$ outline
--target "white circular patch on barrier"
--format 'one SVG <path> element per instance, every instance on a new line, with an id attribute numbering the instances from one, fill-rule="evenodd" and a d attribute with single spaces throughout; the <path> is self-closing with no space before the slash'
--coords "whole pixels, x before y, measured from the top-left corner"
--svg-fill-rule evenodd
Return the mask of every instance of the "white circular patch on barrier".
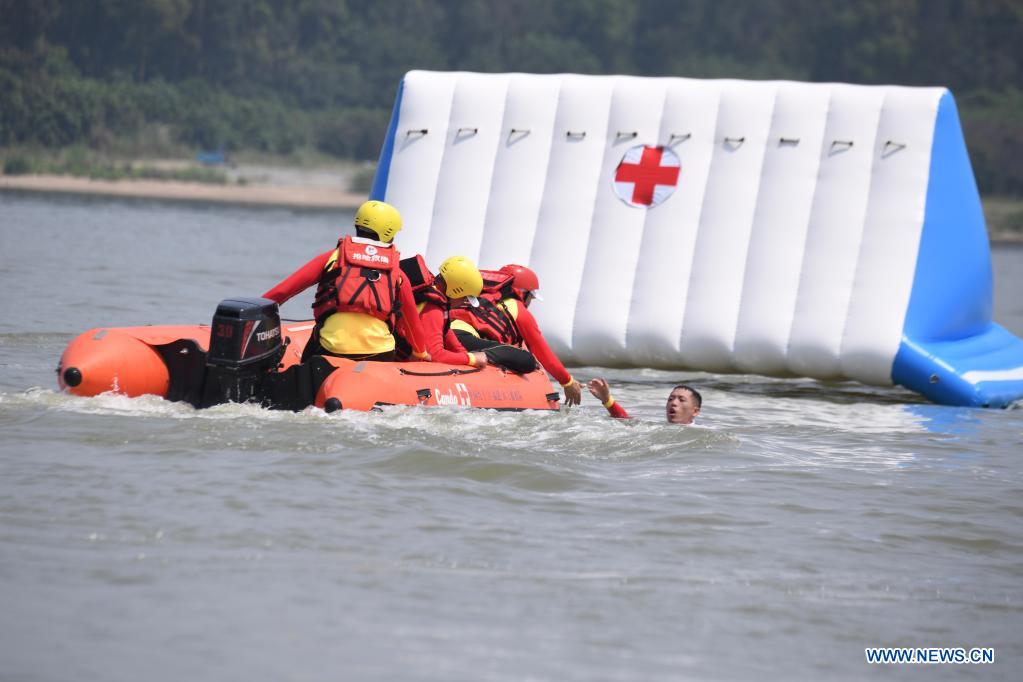
<path id="1" fill-rule="evenodd" d="M 674 151 L 663 146 L 638 145 L 627 150 L 614 172 L 612 181 L 616 195 L 626 204 L 636 207 L 653 208 L 665 200 L 676 190 L 681 168 L 680 159 Z"/>

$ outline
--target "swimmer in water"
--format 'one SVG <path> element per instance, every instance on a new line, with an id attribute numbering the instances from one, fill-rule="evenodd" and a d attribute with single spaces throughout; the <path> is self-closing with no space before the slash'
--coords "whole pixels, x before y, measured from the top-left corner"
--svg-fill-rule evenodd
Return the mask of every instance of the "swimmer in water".
<path id="1" fill-rule="evenodd" d="M 666 404 L 666 419 L 668 423 L 686 425 L 691 424 L 700 412 L 702 405 L 702 397 L 698 391 L 685 384 L 678 384 L 672 390 L 668 397 Z M 587 385 L 590 393 L 602 403 L 612 417 L 617 418 L 631 418 L 627 412 L 611 395 L 610 389 L 606 380 L 598 377 L 591 380 Z"/>

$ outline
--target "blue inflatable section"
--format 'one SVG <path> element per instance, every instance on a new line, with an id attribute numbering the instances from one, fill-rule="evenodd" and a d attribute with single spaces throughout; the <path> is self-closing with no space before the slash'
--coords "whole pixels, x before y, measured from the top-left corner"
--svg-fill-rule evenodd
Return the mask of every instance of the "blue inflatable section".
<path id="1" fill-rule="evenodd" d="M 963 406 L 1006 407 L 1023 398 L 1023 341 L 992 321 L 992 277 L 990 251 L 983 213 L 954 100 L 948 92 L 941 99 L 936 120 L 924 220 L 912 291 L 904 325 L 903 340 L 892 367 L 893 382 L 918 392 L 938 403 Z"/>
<path id="2" fill-rule="evenodd" d="M 377 169 L 369 198 L 375 200 L 381 201 L 385 199 L 396 133 L 404 88 L 404 79 L 399 84 L 390 122 L 381 152 Z"/>

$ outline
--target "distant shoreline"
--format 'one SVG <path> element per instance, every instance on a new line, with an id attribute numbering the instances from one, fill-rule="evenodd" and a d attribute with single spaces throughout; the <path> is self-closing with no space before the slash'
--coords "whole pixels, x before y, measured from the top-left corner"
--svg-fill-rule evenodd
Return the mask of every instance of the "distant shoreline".
<path id="1" fill-rule="evenodd" d="M 213 184 L 158 180 L 97 180 L 79 177 L 56 175 L 0 175 L 0 190 L 8 189 L 43 192 L 188 201 L 199 201 L 269 206 L 335 209 L 347 210 L 356 208 L 368 197 L 338 188 L 320 185 L 308 186 Z"/>
<path id="2" fill-rule="evenodd" d="M 357 208 L 369 197 L 323 184 L 228 184 L 224 185 L 162 180 L 96 180 L 82 177 L 58 175 L 0 175 L 0 190 L 14 190 L 181 201 L 226 203 L 258 206 L 349 210 Z M 988 221 L 990 242 L 1023 243 L 1023 231 L 992 228 L 992 220 L 989 215 Z"/>

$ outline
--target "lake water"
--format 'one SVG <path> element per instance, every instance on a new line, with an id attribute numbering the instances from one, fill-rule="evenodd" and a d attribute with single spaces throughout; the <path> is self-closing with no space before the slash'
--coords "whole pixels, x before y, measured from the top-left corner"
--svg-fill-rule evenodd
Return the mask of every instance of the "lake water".
<path id="1" fill-rule="evenodd" d="M 744 376 L 574 368 L 581 380 L 603 373 L 636 420 L 612 421 L 594 399 L 561 415 L 391 408 L 379 413 L 277 413 L 234 404 L 203 411 L 153 398 L 77 398 L 57 392 L 54 369 L 65 344 L 89 327 L 206 322 L 220 298 L 258 294 L 329 245 L 352 215 L 0 193 L 0 275 L 5 288 L 0 323 L 0 680 L 155 681 L 208 680 L 654 680 L 1019 678 L 1023 650 L 1023 410 L 988 411 L 932 405 L 901 389 Z M 871 666 L 864 659 L 867 646 L 994 647 L 995 663 L 983 666 Z M 996 318 L 1023 335 L 1023 247 L 1006 245 L 995 247 Z M 662 423 L 666 391 L 678 378 L 697 382 L 706 398 L 701 428 L 677 428 Z M 285 317 L 307 318 L 308 294 L 284 306 Z"/>

